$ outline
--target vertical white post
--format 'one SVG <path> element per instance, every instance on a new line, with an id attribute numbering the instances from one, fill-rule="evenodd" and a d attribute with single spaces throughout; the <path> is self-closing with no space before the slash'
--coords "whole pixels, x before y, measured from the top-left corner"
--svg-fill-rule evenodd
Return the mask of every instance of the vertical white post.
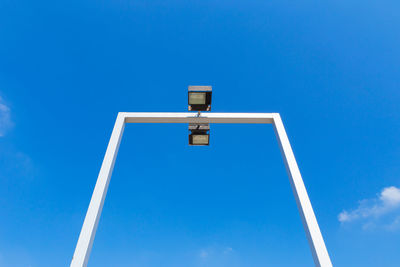
<path id="1" fill-rule="evenodd" d="M 88 261 L 91 250 L 104 203 L 115 161 L 124 129 L 125 121 L 125 116 L 121 113 L 119 113 L 110 139 L 102 165 L 98 177 L 92 196 L 84 222 L 73 257 L 70 267 L 82 267 L 87 266 Z"/>
<path id="2" fill-rule="evenodd" d="M 281 151 L 286 167 L 291 185 L 301 217 L 303 224 L 312 253 L 315 265 L 323 267 L 331 267 L 332 264 L 328 253 L 321 233 L 304 184 L 296 161 L 284 127 L 281 118 L 279 114 L 274 114 L 274 128 L 280 147 Z"/>

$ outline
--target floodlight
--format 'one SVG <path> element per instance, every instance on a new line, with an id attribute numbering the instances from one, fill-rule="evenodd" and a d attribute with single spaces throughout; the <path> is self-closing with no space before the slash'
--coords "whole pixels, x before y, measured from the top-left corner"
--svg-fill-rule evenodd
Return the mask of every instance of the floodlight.
<path id="1" fill-rule="evenodd" d="M 189 129 L 191 132 L 189 135 L 189 145 L 200 146 L 204 146 L 209 145 L 209 124 L 189 124 Z"/>
<path id="2" fill-rule="evenodd" d="M 191 135 L 192 139 L 192 144 L 190 145 L 209 145 L 209 135 L 207 134 L 193 134 Z"/>
<path id="3" fill-rule="evenodd" d="M 212 87 L 210 86 L 189 86 L 188 91 L 188 107 L 189 111 L 210 111 L 211 109 L 211 101 Z"/>

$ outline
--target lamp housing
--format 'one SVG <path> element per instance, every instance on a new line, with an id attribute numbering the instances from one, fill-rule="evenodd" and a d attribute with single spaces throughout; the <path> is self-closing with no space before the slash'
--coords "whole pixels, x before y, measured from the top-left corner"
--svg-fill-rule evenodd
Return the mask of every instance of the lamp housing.
<path id="1" fill-rule="evenodd" d="M 211 109 L 211 105 L 212 87 L 210 86 L 189 86 L 188 89 L 188 110 L 191 111 L 210 111 Z"/>
<path id="2" fill-rule="evenodd" d="M 190 130 L 189 139 L 189 145 L 194 146 L 208 146 L 210 137 L 209 131 L 210 129 L 209 124 L 189 124 L 189 132 Z"/>

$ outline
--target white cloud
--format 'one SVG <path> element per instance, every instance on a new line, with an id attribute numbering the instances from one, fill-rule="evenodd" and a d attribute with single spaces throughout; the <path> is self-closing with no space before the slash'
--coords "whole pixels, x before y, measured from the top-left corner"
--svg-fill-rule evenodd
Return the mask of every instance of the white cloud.
<path id="1" fill-rule="evenodd" d="M 1 97 L 0 98 L 0 137 L 4 136 L 9 129 L 12 128 L 13 124 L 13 123 L 11 120 L 10 112 L 10 108 L 6 105 Z"/>
<path id="2" fill-rule="evenodd" d="M 369 229 L 375 226 L 375 221 L 384 216 L 385 215 L 391 214 L 399 210 L 400 204 L 400 188 L 393 186 L 384 188 L 375 198 L 363 200 L 359 202 L 359 206 L 355 209 L 350 211 L 343 210 L 338 216 L 338 220 L 343 224 L 359 220 L 364 222 L 363 229 Z M 392 225 L 397 225 L 396 220 L 389 224 Z"/>
<path id="3" fill-rule="evenodd" d="M 393 186 L 384 189 L 381 194 L 381 200 L 388 206 L 398 206 L 400 203 L 400 189 Z"/>

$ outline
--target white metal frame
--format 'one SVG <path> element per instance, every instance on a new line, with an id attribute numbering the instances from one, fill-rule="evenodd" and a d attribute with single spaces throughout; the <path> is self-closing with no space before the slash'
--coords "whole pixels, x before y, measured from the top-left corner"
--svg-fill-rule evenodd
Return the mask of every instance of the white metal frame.
<path id="1" fill-rule="evenodd" d="M 203 113 L 199 114 L 190 112 L 184 113 L 129 113 L 121 112 L 118 115 L 106 152 L 88 209 L 80 234 L 70 267 L 86 267 L 87 265 L 103 206 L 120 143 L 124 129 L 125 123 L 244 123 L 267 124 L 273 124 L 275 132 L 286 167 L 291 185 L 313 257 L 316 266 L 331 267 L 332 264 L 321 233 L 310 201 L 289 141 L 280 116 L 278 113 Z"/>

